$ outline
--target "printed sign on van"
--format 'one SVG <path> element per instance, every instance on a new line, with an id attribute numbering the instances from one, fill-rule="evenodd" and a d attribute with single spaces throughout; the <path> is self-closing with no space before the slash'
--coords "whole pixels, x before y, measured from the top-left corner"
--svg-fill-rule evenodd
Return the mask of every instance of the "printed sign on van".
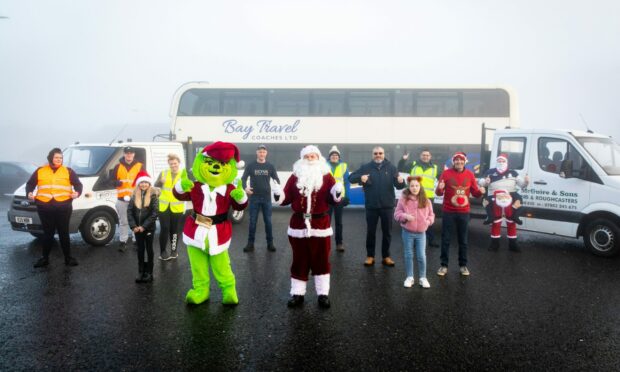
<path id="1" fill-rule="evenodd" d="M 562 190 L 547 190 L 532 188 L 526 188 L 521 191 L 522 198 L 523 196 L 524 205 L 533 207 L 557 209 L 574 210 L 578 210 L 579 192 L 570 192 Z"/>

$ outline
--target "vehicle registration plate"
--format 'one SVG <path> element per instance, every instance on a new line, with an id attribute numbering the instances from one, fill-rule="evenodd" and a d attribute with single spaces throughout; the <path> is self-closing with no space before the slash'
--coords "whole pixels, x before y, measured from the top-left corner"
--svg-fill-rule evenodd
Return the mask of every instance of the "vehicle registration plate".
<path id="1" fill-rule="evenodd" d="M 33 223 L 32 218 L 28 217 L 15 217 L 15 219 L 16 223 L 31 224 Z"/>

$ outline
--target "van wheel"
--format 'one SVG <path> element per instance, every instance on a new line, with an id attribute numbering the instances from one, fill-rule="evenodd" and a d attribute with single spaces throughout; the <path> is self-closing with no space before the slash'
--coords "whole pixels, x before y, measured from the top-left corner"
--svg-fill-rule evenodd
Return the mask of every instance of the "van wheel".
<path id="1" fill-rule="evenodd" d="M 585 245 L 589 248 L 592 253 L 599 256 L 608 257 L 616 255 L 620 249 L 620 231 L 616 225 L 606 219 L 598 218 L 588 224 L 585 229 L 583 237 Z"/>
<path id="2" fill-rule="evenodd" d="M 244 211 L 231 210 L 229 213 L 229 218 L 234 224 L 238 224 L 242 222 L 244 217 Z"/>
<path id="3" fill-rule="evenodd" d="M 88 215 L 81 225 L 80 228 L 80 232 L 83 239 L 89 244 L 96 246 L 102 246 L 110 242 L 113 238 L 115 233 L 116 227 L 115 221 L 113 217 L 109 212 L 101 210 L 102 211 L 96 211 Z"/>

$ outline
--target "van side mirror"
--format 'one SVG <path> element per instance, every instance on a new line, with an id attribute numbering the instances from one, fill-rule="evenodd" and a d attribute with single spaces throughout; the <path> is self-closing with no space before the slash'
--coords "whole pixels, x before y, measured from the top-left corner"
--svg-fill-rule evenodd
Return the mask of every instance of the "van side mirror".
<path id="1" fill-rule="evenodd" d="M 560 168 L 560 174 L 559 172 L 560 177 L 565 178 L 573 178 L 572 169 L 573 171 L 573 161 L 571 160 L 566 159 L 562 161 Z"/>

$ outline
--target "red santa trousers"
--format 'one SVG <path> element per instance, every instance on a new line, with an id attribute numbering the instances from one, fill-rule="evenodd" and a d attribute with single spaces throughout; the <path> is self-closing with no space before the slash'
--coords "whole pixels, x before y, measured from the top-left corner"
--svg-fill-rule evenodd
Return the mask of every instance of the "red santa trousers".
<path id="1" fill-rule="evenodd" d="M 308 281 L 308 275 L 311 269 L 313 275 L 318 275 L 329 274 L 331 269 L 329 259 L 331 248 L 331 236 L 323 237 L 319 237 L 297 238 L 289 236 L 289 241 L 291 245 L 293 253 L 293 261 L 291 267 L 291 277 L 303 281 Z"/>
<path id="2" fill-rule="evenodd" d="M 506 220 L 507 232 L 507 236 L 509 239 L 513 239 L 517 238 L 517 232 L 516 223 L 511 220 L 513 212 L 513 206 L 504 207 L 504 208 L 494 205 L 493 207 L 494 217 L 494 221 L 492 225 L 491 232 L 491 238 L 501 238 L 501 225 L 503 220 Z M 503 218 L 504 215 L 507 218 Z"/>

